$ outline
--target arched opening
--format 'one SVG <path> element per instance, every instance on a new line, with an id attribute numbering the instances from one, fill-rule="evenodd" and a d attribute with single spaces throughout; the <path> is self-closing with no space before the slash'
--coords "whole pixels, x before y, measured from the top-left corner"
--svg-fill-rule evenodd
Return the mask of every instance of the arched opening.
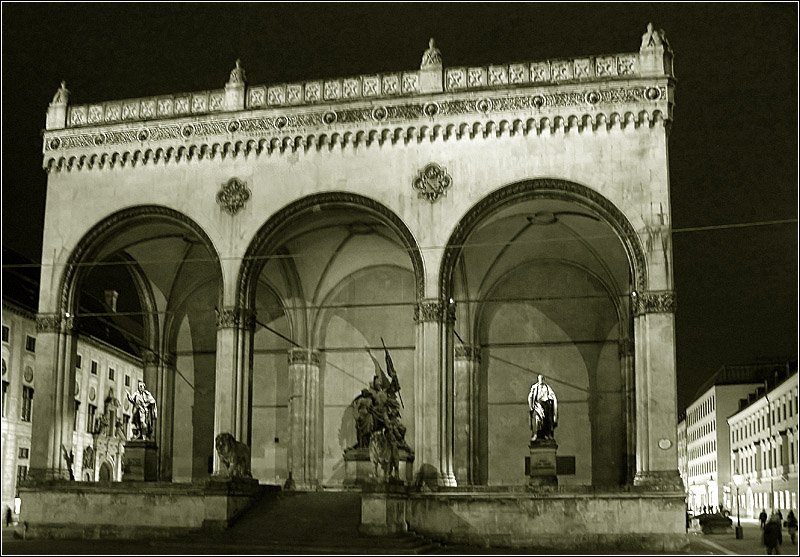
<path id="1" fill-rule="evenodd" d="M 218 256 L 209 238 L 199 226 L 181 213 L 160 206 L 142 206 L 122 210 L 108 217 L 91 229 L 78 244 L 68 262 L 60 287 L 60 311 L 74 319 L 73 337 L 91 337 L 141 361 L 141 376 L 158 403 L 155 440 L 159 448 L 159 480 L 192 481 L 208 476 L 207 459 L 213 452 L 214 381 L 216 362 L 215 350 L 216 340 L 215 310 L 220 304 L 222 277 Z M 129 434 L 125 429 L 131 420 L 131 407 L 125 395 L 138 387 L 129 375 L 102 368 L 97 376 L 88 378 L 100 393 L 111 393 L 99 408 L 86 404 L 77 404 L 77 411 L 92 411 L 106 419 L 112 415 L 116 423 L 96 429 L 94 433 L 111 437 Z M 70 389 L 81 390 L 75 373 L 76 342 L 72 342 L 66 378 Z M 73 435 L 79 437 L 86 434 L 77 430 Z"/>
<path id="2" fill-rule="evenodd" d="M 415 241 L 401 220 L 381 205 L 369 199 L 351 194 L 322 194 L 301 200 L 279 212 L 265 224 L 248 251 L 239 286 L 242 306 L 254 309 L 257 315 L 252 345 L 252 423 L 252 463 L 253 475 L 264 481 L 281 483 L 291 473 L 300 486 L 340 486 L 345 478 L 343 452 L 355 443 L 355 428 L 350 403 L 370 381 L 375 370 L 366 348 L 370 348 L 377 359 L 383 360 L 381 338 L 390 350 L 400 378 L 404 402 L 403 421 L 409 429 L 407 439 L 413 436 L 414 305 L 422 293 L 422 262 Z M 286 358 L 293 349 L 292 361 Z"/>
<path id="3" fill-rule="evenodd" d="M 458 483 L 508 485 L 528 483 L 525 469 L 531 435 L 527 394 L 541 373 L 558 396 L 559 415 L 556 433 L 559 485 L 617 486 L 630 481 L 634 465 L 633 362 L 628 347 L 633 336 L 630 292 L 645 285 L 644 258 L 631 225 L 613 205 L 593 191 L 577 184 L 549 179 L 524 182 L 498 190 L 472 208 L 451 236 L 443 262 L 441 279 L 442 297 L 455 303 L 455 322 L 448 333 L 457 352 L 463 344 L 475 355 L 468 380 L 469 401 L 453 401 L 456 410 L 454 418 L 454 455 L 464 454 Z M 464 427 L 470 435 L 457 435 Z"/>

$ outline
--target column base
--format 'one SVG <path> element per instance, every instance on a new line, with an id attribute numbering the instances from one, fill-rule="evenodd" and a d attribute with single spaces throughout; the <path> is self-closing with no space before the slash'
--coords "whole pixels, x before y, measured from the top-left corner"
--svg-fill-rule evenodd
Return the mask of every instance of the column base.
<path id="1" fill-rule="evenodd" d="M 685 487 L 678 471 L 675 470 L 661 471 L 637 472 L 634 478 L 634 486 L 639 487 L 643 487 L 657 491 L 685 491 Z"/>

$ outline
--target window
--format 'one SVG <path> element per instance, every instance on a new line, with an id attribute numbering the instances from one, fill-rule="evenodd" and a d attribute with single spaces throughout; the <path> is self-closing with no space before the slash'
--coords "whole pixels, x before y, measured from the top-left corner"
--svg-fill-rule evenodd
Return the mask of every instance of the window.
<path id="1" fill-rule="evenodd" d="M 109 368 L 108 379 L 112 381 L 115 379 L 115 369 L 110 367 Z"/>
<path id="2" fill-rule="evenodd" d="M 21 413 L 20 416 L 22 421 L 27 422 L 31 422 L 32 412 L 32 402 L 34 391 L 32 387 L 23 386 L 23 393 Z"/>
<path id="3" fill-rule="evenodd" d="M 127 438 L 129 429 L 128 428 L 130 420 L 130 416 L 124 413 L 123 418 L 123 429 L 125 437 Z"/>
<path id="4" fill-rule="evenodd" d="M 93 433 L 93 429 L 97 407 L 91 404 L 88 404 L 87 418 L 86 427 L 86 433 Z"/>
<path id="5" fill-rule="evenodd" d="M 77 432 L 77 427 L 80 409 L 80 401 L 76 400 L 74 402 L 74 417 L 73 430 Z"/>
<path id="6" fill-rule="evenodd" d="M 94 360 L 92 360 L 91 365 L 91 374 L 96 375 L 97 375 L 98 371 L 98 362 Z"/>
<path id="7" fill-rule="evenodd" d="M 8 393 L 9 382 L 5 381 L 2 381 L 2 417 L 7 417 Z"/>
<path id="8" fill-rule="evenodd" d="M 2 325 L 2 341 L 5 342 L 9 342 L 10 330 L 8 326 L 4 325 Z"/>
<path id="9" fill-rule="evenodd" d="M 28 335 L 26 335 L 26 349 L 27 351 L 35 353 L 36 343 L 36 338 L 32 336 Z"/>
<path id="10" fill-rule="evenodd" d="M 20 447 L 18 453 L 18 458 L 21 459 L 28 459 L 29 457 L 29 449 L 25 447 Z"/>
<path id="11" fill-rule="evenodd" d="M 81 369 L 82 365 L 82 356 L 81 354 L 77 354 L 76 359 L 76 369 Z"/>
<path id="12" fill-rule="evenodd" d="M 20 466 L 17 466 L 17 483 L 18 487 L 19 485 L 22 481 L 26 479 L 28 470 L 27 466 L 18 465 Z"/>
<path id="13" fill-rule="evenodd" d="M 124 383 L 126 387 L 130 387 L 130 377 L 131 376 L 127 375 L 125 377 Z"/>

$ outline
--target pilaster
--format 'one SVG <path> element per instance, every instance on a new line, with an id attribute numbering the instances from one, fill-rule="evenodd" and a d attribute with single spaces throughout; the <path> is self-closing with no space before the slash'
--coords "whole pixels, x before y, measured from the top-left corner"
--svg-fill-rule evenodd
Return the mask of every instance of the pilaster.
<path id="1" fill-rule="evenodd" d="M 31 424 L 31 438 L 38 441 L 31 444 L 29 477 L 35 481 L 44 481 L 54 479 L 69 479 L 69 471 L 62 453 L 62 444 L 69 452 L 72 448 L 74 384 L 71 372 L 75 350 L 75 338 L 73 332 L 73 318 L 58 314 L 38 314 L 36 318 L 37 335 L 36 380 L 33 401 L 33 417 Z"/>
<path id="2" fill-rule="evenodd" d="M 475 380 L 475 375 L 480 363 L 480 347 L 456 344 L 454 352 L 454 421 L 453 466 L 456 482 L 460 485 L 465 485 L 473 483 L 472 471 L 470 464 L 472 460 L 472 451 L 471 440 L 473 436 L 473 423 L 472 390 Z"/>
<path id="3" fill-rule="evenodd" d="M 315 489 L 319 482 L 320 458 L 321 454 L 318 437 L 320 356 L 319 352 L 309 349 L 296 348 L 290 350 L 288 356 L 290 383 L 289 417 L 290 445 L 288 460 L 289 471 L 298 489 Z"/>
<path id="4" fill-rule="evenodd" d="M 675 296 L 673 291 L 651 291 L 636 293 L 633 297 L 634 321 L 636 344 L 636 386 L 637 466 L 634 484 L 666 489 L 680 485 L 677 461 L 676 431 L 677 415 L 675 355 L 675 329 L 674 320 Z"/>

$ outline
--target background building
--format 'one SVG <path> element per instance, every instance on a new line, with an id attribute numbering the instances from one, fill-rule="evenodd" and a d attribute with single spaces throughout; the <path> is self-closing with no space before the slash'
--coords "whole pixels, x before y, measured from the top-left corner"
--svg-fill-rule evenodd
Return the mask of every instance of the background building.
<path id="1" fill-rule="evenodd" d="M 72 460 L 72 471 L 77 481 L 120 481 L 122 476 L 122 445 L 130 431 L 131 407 L 124 392 L 134 390 L 142 376 L 142 365 L 140 360 L 110 343 L 118 335 L 110 334 L 106 341 L 83 333 L 78 337 L 75 366 L 74 419 L 71 456 L 66 452 L 64 457 Z M 31 429 L 36 417 L 33 410 L 38 372 L 36 362 L 37 338 L 35 308 L 38 295 L 38 268 L 11 251 L 3 249 L 2 364 L 2 483 L 2 508 L 10 507 L 17 512 L 16 494 L 19 481 L 27 476 L 31 447 Z"/>
<path id="2" fill-rule="evenodd" d="M 768 381 L 773 381 L 776 373 L 785 375 L 786 365 L 770 363 L 745 366 L 724 366 L 702 386 L 696 399 L 686 410 L 685 426 L 686 444 L 686 473 L 687 503 L 690 511 L 697 513 L 712 509 L 724 508 L 730 511 L 734 499 L 730 496 L 733 483 L 733 475 L 729 456 L 731 452 L 731 441 L 727 419 L 740 409 L 740 401 Z M 679 421 L 678 428 L 679 433 L 684 426 Z"/>
<path id="3" fill-rule="evenodd" d="M 785 379 L 771 386 L 768 392 L 761 386 L 740 400 L 739 410 L 727 419 L 730 435 L 730 467 L 732 475 L 727 494 L 733 510 L 737 493 L 740 512 L 743 516 L 756 517 L 762 510 L 781 510 L 785 517 L 789 509 L 797 511 L 798 481 L 798 400 L 797 361 L 778 377 Z"/>

